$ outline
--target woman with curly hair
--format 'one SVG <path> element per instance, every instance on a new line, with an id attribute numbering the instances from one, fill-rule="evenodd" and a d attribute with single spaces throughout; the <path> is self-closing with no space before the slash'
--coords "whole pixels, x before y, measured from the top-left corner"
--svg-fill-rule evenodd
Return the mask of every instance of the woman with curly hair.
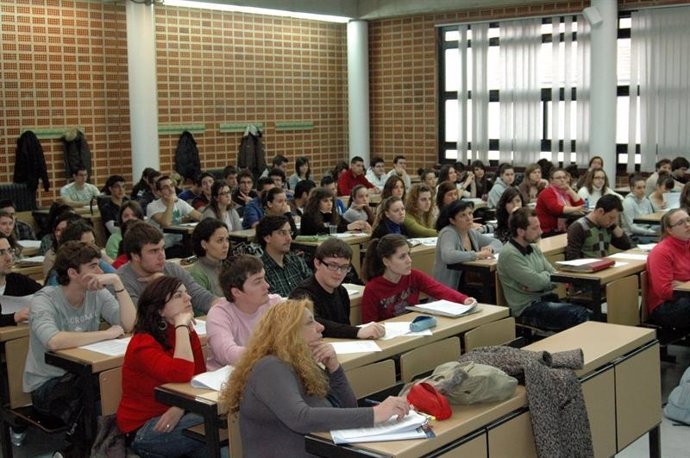
<path id="1" fill-rule="evenodd" d="M 255 457 L 306 457 L 304 434 L 337 429 L 368 427 L 387 420 L 396 414 L 400 419 L 409 412 L 409 405 L 404 398 L 390 397 L 373 408 L 358 408 L 356 400 L 332 346 L 322 341 L 323 326 L 314 320 L 311 300 L 288 300 L 275 305 L 267 311 L 255 329 L 243 356 L 233 371 L 220 399 L 231 412 L 239 410 L 242 447 L 245 455 Z"/>
<path id="2" fill-rule="evenodd" d="M 334 211 L 334 194 L 329 190 L 325 188 L 315 188 L 311 193 L 308 200 L 301 220 L 300 235 L 309 235 L 328 234 L 330 225 L 336 225 L 338 232 L 360 230 L 366 232 L 371 232 L 371 227 L 367 221 L 356 221 L 349 223 L 345 220 L 341 220 L 340 216 Z"/>
<path id="3" fill-rule="evenodd" d="M 437 233 L 434 227 L 435 220 L 434 211 L 435 210 L 432 195 L 432 189 L 424 184 L 415 184 L 410 190 L 405 204 L 406 214 L 404 221 L 404 227 L 409 237 L 436 237 Z"/>
<path id="4" fill-rule="evenodd" d="M 122 396 L 116 415 L 118 428 L 125 434 L 127 441 L 138 455 L 176 457 L 184 456 L 201 457 L 207 455 L 202 443 L 182 433 L 185 429 L 203 422 L 202 418 L 177 407 L 171 407 L 156 401 L 154 393 L 157 386 L 167 383 L 180 383 L 189 382 L 193 376 L 206 371 L 200 340 L 193 327 L 194 319 L 191 298 L 181 280 L 173 277 L 163 276 L 152 281 L 143 292 L 139 300 L 134 333 L 127 348 L 122 368 Z"/>

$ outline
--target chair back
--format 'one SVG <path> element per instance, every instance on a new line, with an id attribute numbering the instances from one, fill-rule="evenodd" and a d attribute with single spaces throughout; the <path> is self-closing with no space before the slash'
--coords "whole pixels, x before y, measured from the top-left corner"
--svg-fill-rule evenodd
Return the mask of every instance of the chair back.
<path id="1" fill-rule="evenodd" d="M 101 407 L 103 416 L 111 415 L 116 413 L 122 396 L 122 368 L 121 366 L 99 373 L 99 381 L 101 397 Z"/>
<path id="2" fill-rule="evenodd" d="M 427 372 L 433 371 L 437 366 L 443 363 L 457 360 L 460 354 L 460 341 L 458 337 L 453 337 L 428 344 L 415 349 L 401 355 L 400 360 L 401 377 L 402 381 L 406 383 L 411 381 L 416 377 Z"/>
<path id="3" fill-rule="evenodd" d="M 516 336 L 515 321 L 515 317 L 510 317 L 495 321 L 490 322 L 468 331 L 464 335 L 464 351 L 468 352 L 478 347 L 503 345 L 515 340 Z"/>
<path id="4" fill-rule="evenodd" d="M 11 409 L 27 406 L 32 404 L 31 395 L 23 392 L 23 381 L 24 369 L 29 346 L 29 336 L 24 336 L 19 338 L 11 340 L 5 343 L 5 350 L 8 380 L 9 402 Z"/>
<path id="5" fill-rule="evenodd" d="M 345 372 L 346 376 L 357 399 L 360 399 L 388 388 L 396 384 L 395 364 L 392 358 L 379 362 L 359 367 Z"/>

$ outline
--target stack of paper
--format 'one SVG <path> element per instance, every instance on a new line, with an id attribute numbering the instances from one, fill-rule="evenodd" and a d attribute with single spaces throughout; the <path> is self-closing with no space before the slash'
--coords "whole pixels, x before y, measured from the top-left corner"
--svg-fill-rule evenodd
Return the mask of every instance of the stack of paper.
<path id="1" fill-rule="evenodd" d="M 19 259 L 14 262 L 19 266 L 31 266 L 42 265 L 44 261 L 45 257 L 46 256 L 31 256 L 33 257 L 28 257 Z"/>
<path id="2" fill-rule="evenodd" d="M 433 433 L 422 427 L 427 423 L 427 418 L 421 415 L 414 410 L 410 410 L 409 414 L 400 421 L 393 417 L 387 421 L 368 428 L 361 428 L 337 430 L 330 431 L 333 441 L 335 444 L 368 442 L 390 441 L 433 437 Z"/>
<path id="3" fill-rule="evenodd" d="M 408 239 L 408 242 L 413 246 L 421 245 L 428 246 L 435 246 L 437 245 L 438 237 L 427 237 L 423 238 L 412 238 Z"/>
<path id="4" fill-rule="evenodd" d="M 375 342 L 367 340 L 355 340 L 353 341 L 347 341 L 335 342 L 331 343 L 337 355 L 349 354 L 356 353 L 365 353 L 378 352 L 382 351 L 381 349 Z"/>
<path id="5" fill-rule="evenodd" d="M 430 302 L 423 304 L 419 304 L 415 306 L 411 306 L 405 307 L 409 310 L 436 315 L 451 317 L 460 317 L 474 312 L 477 304 L 476 302 L 469 305 L 460 304 L 445 300 L 439 300 L 437 301 Z"/>
<path id="6" fill-rule="evenodd" d="M 221 391 L 222 387 L 228 380 L 234 367 L 227 365 L 214 371 L 210 371 L 199 374 L 193 377 L 191 381 L 191 385 L 196 388 L 208 388 L 217 391 Z"/>

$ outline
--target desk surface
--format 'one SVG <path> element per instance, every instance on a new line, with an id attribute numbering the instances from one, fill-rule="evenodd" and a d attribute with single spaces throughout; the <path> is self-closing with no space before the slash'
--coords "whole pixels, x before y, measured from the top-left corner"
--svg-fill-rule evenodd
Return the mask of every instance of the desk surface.
<path id="1" fill-rule="evenodd" d="M 191 224 L 186 224 L 172 225 L 162 228 L 163 232 L 170 233 L 187 235 L 191 235 L 195 228 L 198 223 L 197 222 L 189 223 Z"/>
<path id="2" fill-rule="evenodd" d="M 576 373 L 581 376 L 588 374 L 603 365 L 614 360 L 639 347 L 654 340 L 656 336 L 654 329 L 613 324 L 589 321 L 546 338 L 523 348 L 527 350 L 556 352 L 581 348 L 584 356 L 584 368 Z"/>
<path id="3" fill-rule="evenodd" d="M 376 341 L 382 352 L 358 353 L 339 355 L 338 358 L 342 366 L 346 371 L 392 357 L 426 344 L 459 334 L 482 325 L 508 316 L 509 312 L 507 307 L 485 304 L 478 304 L 479 312 L 460 318 L 450 318 L 437 316 L 437 327 L 432 330 L 433 336 L 426 336 L 402 337 L 389 340 L 380 340 Z M 411 321 L 416 317 L 423 314 L 412 312 L 395 317 L 386 321 Z M 337 342 L 343 339 L 324 339 L 329 342 Z"/>
<path id="4" fill-rule="evenodd" d="M 371 239 L 371 235 L 369 234 L 357 232 L 352 232 L 354 233 L 349 233 L 349 236 L 339 236 L 338 238 L 343 241 L 349 245 L 360 245 L 367 242 Z M 318 246 L 330 237 L 323 236 L 325 237 L 315 236 L 316 239 L 302 240 L 293 239 L 293 244 L 301 245 L 306 246 Z M 310 238 L 313 236 L 305 236 Z"/>
<path id="5" fill-rule="evenodd" d="M 229 232 L 230 239 L 233 239 L 247 241 L 253 240 L 255 238 L 256 232 L 255 228 L 250 228 L 252 229 L 248 229 L 242 230 Z"/>
<path id="6" fill-rule="evenodd" d="M 591 280 L 595 281 L 598 280 L 600 284 L 604 285 L 613 281 L 645 270 L 646 265 L 646 261 L 630 259 L 616 259 L 616 262 L 624 263 L 624 265 L 615 266 L 596 272 L 578 272 L 558 271 L 552 274 L 552 278 L 556 277 L 560 279 L 567 278 Z"/>
<path id="7" fill-rule="evenodd" d="M 537 243 L 537 245 L 541 250 L 544 256 L 549 256 L 557 254 L 564 253 L 567 246 L 567 233 L 559 234 L 558 235 L 546 238 L 540 239 Z"/>
<path id="8" fill-rule="evenodd" d="M 7 342 L 7 341 L 23 337 L 28 336 L 30 328 L 29 328 L 28 324 L 23 323 L 16 326 L 8 326 L 0 327 L 0 342 Z"/>
<path id="9" fill-rule="evenodd" d="M 682 292 L 690 292 L 690 281 L 686 282 L 685 282 L 675 287 L 674 290 Z"/>
<path id="10" fill-rule="evenodd" d="M 662 218 L 668 211 L 659 211 L 646 215 L 638 216 L 634 218 L 634 223 L 641 224 L 645 223 L 650 224 L 660 224 Z"/>

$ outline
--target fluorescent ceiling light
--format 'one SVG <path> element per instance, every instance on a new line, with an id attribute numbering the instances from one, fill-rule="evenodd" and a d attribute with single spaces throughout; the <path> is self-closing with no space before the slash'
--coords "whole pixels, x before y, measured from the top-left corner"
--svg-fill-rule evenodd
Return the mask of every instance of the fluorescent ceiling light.
<path id="1" fill-rule="evenodd" d="M 232 5 L 228 4 L 201 2 L 186 0 L 163 0 L 163 4 L 167 6 L 207 9 L 234 12 L 239 12 L 263 15 L 279 16 L 329 22 L 344 23 L 349 22 L 351 18 L 347 17 L 288 11 L 272 9 Z"/>

